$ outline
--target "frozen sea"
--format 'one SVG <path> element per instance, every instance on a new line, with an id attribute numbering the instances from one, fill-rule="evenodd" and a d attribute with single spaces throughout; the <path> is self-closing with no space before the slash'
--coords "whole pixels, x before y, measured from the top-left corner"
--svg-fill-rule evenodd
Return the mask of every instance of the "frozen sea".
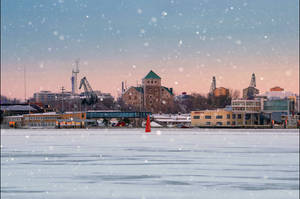
<path id="1" fill-rule="evenodd" d="M 275 130 L 201 129 L 152 129 L 152 133 L 145 133 L 143 129 L 108 129 L 64 130 L 5 130 L 1 129 L 1 198 L 14 198 L 27 199 L 44 198 L 48 199 L 57 198 L 67 198 L 72 199 L 83 198 L 156 199 L 196 198 L 215 199 L 280 199 L 299 198 L 299 130 Z"/>

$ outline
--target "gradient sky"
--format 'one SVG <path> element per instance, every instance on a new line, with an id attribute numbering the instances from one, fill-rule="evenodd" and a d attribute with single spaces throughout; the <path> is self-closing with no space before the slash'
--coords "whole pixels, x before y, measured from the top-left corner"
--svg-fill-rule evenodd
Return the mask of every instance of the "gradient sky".
<path id="1" fill-rule="evenodd" d="M 64 86 L 67 90 L 71 89 L 70 78 L 75 59 L 80 58 L 80 69 L 79 78 L 86 76 L 94 90 L 112 93 L 115 97 L 120 91 L 122 81 L 127 81 L 127 86 L 135 86 L 151 69 L 161 76 L 164 86 L 173 87 L 176 94 L 186 91 L 206 94 L 209 90 L 211 79 L 214 74 L 217 80 L 217 87 L 221 86 L 233 89 L 241 90 L 249 85 L 252 72 L 255 72 L 257 79 L 257 87 L 263 92 L 274 86 L 280 86 L 288 90 L 299 94 L 299 0 L 155 0 L 116 0 L 112 1 L 96 0 L 1 0 L 1 94 L 11 97 L 24 98 L 24 82 L 23 71 L 26 66 L 27 99 L 35 92 L 46 90 L 59 91 L 59 87 Z"/>

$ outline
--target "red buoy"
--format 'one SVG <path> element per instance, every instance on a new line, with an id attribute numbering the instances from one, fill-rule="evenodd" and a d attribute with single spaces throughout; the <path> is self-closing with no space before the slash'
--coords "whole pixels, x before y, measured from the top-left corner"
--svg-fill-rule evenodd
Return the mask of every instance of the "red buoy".
<path id="1" fill-rule="evenodd" d="M 147 118 L 146 125 L 145 132 L 151 132 L 150 118 L 149 114 L 148 116 L 147 114 Z"/>

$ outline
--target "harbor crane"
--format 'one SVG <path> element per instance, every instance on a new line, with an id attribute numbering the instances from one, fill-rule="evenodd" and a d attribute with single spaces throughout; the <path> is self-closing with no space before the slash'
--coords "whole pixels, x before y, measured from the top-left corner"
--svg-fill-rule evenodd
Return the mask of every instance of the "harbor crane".
<path id="1" fill-rule="evenodd" d="M 79 89 L 84 88 L 84 95 L 86 97 L 82 100 L 82 104 L 92 105 L 97 103 L 98 102 L 98 98 L 94 91 L 92 89 L 86 77 L 83 77 L 80 82 L 80 86 Z"/>

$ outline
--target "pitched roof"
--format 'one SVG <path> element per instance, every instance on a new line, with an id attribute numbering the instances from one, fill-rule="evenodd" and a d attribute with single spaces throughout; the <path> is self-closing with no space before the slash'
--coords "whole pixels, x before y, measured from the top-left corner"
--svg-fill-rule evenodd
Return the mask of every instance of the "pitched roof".
<path id="1" fill-rule="evenodd" d="M 166 87 L 163 86 L 161 87 L 168 91 L 171 95 L 174 95 L 172 91 L 170 91 L 172 90 Z"/>
<path id="2" fill-rule="evenodd" d="M 144 78 L 145 79 L 161 79 L 158 75 L 151 70 Z"/>
<path id="3" fill-rule="evenodd" d="M 141 87 L 134 87 L 137 91 L 143 93 L 143 88 Z"/>

